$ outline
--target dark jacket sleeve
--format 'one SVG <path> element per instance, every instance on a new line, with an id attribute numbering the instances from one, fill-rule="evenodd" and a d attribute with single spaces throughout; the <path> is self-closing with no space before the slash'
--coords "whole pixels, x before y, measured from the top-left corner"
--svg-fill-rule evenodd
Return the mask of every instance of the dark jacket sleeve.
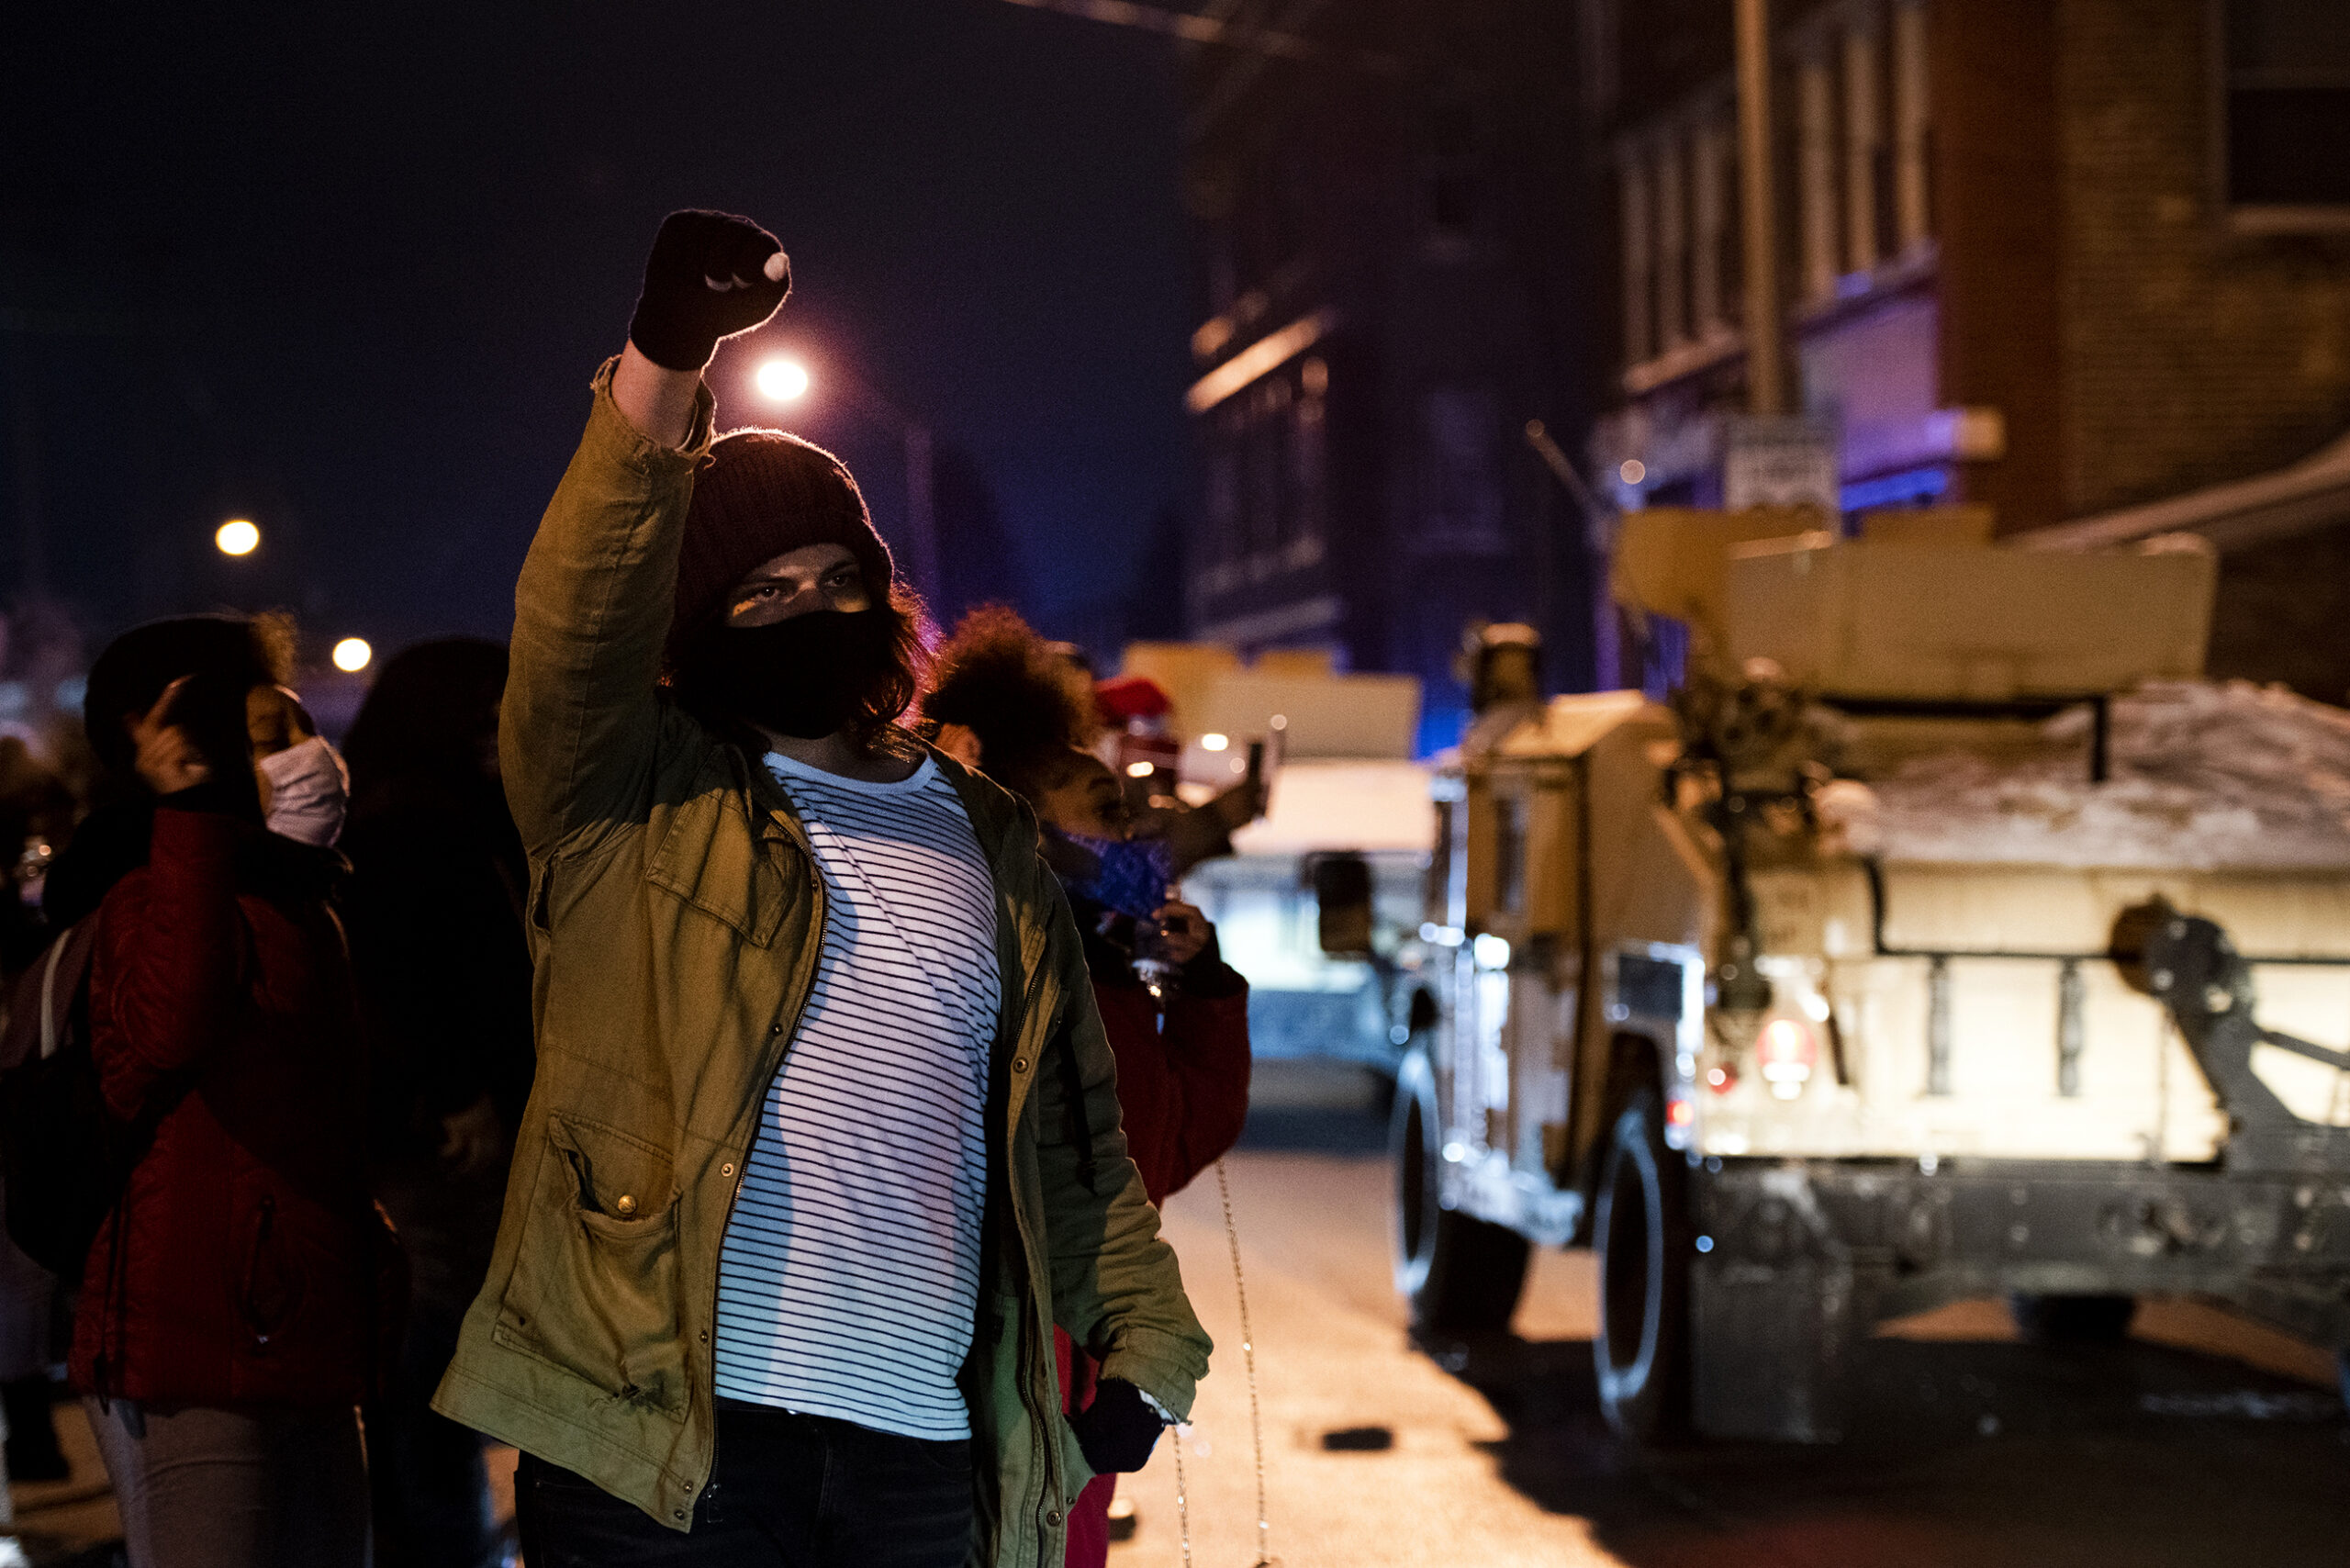
<path id="1" fill-rule="evenodd" d="M 1097 999 L 1116 1063 L 1118 1098 L 1131 1151 L 1153 1204 L 1162 1204 L 1234 1147 L 1247 1117 L 1251 1059 L 1247 1025 L 1247 981 L 1223 963 L 1213 946 L 1188 967 L 1160 1021 L 1139 986 L 1096 986 Z"/>
<path id="2" fill-rule="evenodd" d="M 118 1046 L 97 1063 L 109 1107 L 128 1120 L 146 1113 L 165 1080 L 182 1078 L 229 1038 L 244 1000 L 249 945 L 235 888 L 233 861 L 240 823 L 229 814 L 166 806 L 156 812 L 148 869 L 119 885 L 104 904 L 94 1001 L 111 1015 Z"/>
<path id="3" fill-rule="evenodd" d="M 1077 1345 L 1102 1361 L 1102 1375 L 1133 1383 L 1178 1416 L 1190 1412 L 1195 1383 L 1206 1372 L 1211 1342 L 1190 1308 L 1173 1251 L 1158 1234 L 1158 1215 L 1148 1202 L 1121 1128 L 1114 1059 L 1104 1036 L 1080 940 L 1057 882 L 1039 858 L 1030 868 L 1015 902 L 1043 912 L 1048 930 L 1042 962 L 1052 977 L 1059 1002 L 1049 1050 L 1071 1056 L 1071 1071 L 1039 1071 L 1035 1079 L 1037 1174 L 1042 1187 L 1054 1321 Z M 1069 1134 L 1081 1120 L 1090 1147 L 1080 1148 Z M 1068 1114 L 1072 1094 L 1084 1105 L 1082 1118 Z"/>
<path id="4" fill-rule="evenodd" d="M 1177 1109 L 1171 1122 L 1165 1197 L 1180 1191 L 1232 1148 L 1242 1132 L 1248 1114 L 1252 1059 L 1248 1021 L 1248 984 L 1223 961 L 1213 945 L 1185 970 L 1184 984 L 1171 995 L 1158 1040 Z"/>

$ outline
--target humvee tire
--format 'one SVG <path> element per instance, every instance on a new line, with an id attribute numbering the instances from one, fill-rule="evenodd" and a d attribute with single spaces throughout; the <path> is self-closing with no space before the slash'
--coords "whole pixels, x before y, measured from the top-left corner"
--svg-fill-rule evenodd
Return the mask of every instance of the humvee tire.
<path id="1" fill-rule="evenodd" d="M 1686 1160 L 1664 1145 L 1662 1099 L 1652 1085 L 1635 1090 L 1612 1126 L 1597 1192 L 1593 1239 L 1600 1269 L 1600 1315 L 1593 1347 L 1602 1411 L 1617 1433 L 1638 1443 L 1666 1442 L 1687 1435 L 1690 1424 L 1689 1271 L 1695 1237 L 1688 1209 Z"/>
<path id="2" fill-rule="evenodd" d="M 1433 1071 L 1424 1048 L 1408 1053 L 1398 1075 L 1391 1129 L 1397 1186 L 1395 1275 L 1398 1290 L 1407 1300 L 1415 1333 L 1451 1335 L 1498 1333 L 1507 1328 L 1523 1288 L 1530 1254 L 1528 1240 L 1516 1233 L 1442 1204 L 1439 1182 L 1441 1156 Z"/>
<path id="3" fill-rule="evenodd" d="M 2134 1296 L 2101 1294 L 2037 1294 L 2017 1293 L 2008 1295 L 2009 1313 L 2020 1337 L 2030 1344 L 2116 1344 L 2126 1337 L 2138 1305 Z"/>

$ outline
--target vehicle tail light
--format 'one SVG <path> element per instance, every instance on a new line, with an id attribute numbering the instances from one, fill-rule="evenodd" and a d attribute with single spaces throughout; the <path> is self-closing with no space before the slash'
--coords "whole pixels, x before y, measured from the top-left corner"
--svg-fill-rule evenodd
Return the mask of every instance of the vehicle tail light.
<path id="1" fill-rule="evenodd" d="M 1726 1062 L 1710 1067 L 1705 1075 L 1705 1082 L 1717 1093 L 1727 1094 L 1735 1088 L 1740 1079 L 1736 1068 Z"/>
<path id="2" fill-rule="evenodd" d="M 1666 1117 L 1669 1126 L 1684 1127 L 1694 1123 L 1694 1105 L 1686 1099 L 1676 1098 L 1670 1101 L 1666 1108 Z"/>
<path id="3" fill-rule="evenodd" d="M 1755 1051 L 1757 1068 L 1774 1096 L 1787 1100 L 1798 1097 L 1812 1073 L 1819 1054 L 1817 1038 L 1809 1028 L 1799 1020 L 1785 1017 L 1769 1020 L 1757 1036 Z"/>

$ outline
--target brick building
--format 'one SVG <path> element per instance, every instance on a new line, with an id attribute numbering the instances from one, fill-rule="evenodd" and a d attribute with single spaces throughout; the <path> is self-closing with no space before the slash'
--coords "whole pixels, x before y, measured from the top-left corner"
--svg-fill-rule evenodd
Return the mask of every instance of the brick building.
<path id="1" fill-rule="evenodd" d="M 1585 519 L 1524 440 L 1529 418 L 1572 432 L 1589 423 L 1591 170 L 1573 99 L 1573 12 L 1543 0 L 1389 0 L 1337 6 L 1312 0 L 1219 0 L 1207 15 L 1277 31 L 1292 55 L 1243 49 L 1198 50 L 1186 58 L 1185 192 L 1196 241 L 1195 381 L 1189 392 L 1202 479 L 1186 544 L 1183 591 L 1192 635 L 1242 648 L 1320 647 L 1348 668 L 1418 675 L 1427 689 L 1424 745 L 1447 744 L 1458 731 L 1464 698 L 1451 667 L 1464 622 L 1473 618 L 1532 621 L 1547 633 L 1551 683 L 1575 689 L 1591 681 L 1593 567 Z"/>
<path id="2" fill-rule="evenodd" d="M 2279 679 L 2338 702 L 2350 689 L 2350 445 L 2332 447 L 2350 426 L 2350 10 L 2338 0 L 1790 0 L 1775 8 L 1776 185 L 1787 335 L 1805 411 L 1835 428 L 1847 509 L 1952 500 L 1990 504 L 2002 530 L 2047 547 L 2124 544 L 2165 532 L 2200 532 L 2222 555 L 2213 673 Z M 1726 0 L 1581 0 L 1589 102 L 1615 197 L 1617 409 L 1601 420 L 1592 446 L 1628 504 L 1718 501 L 1725 417 L 1744 406 L 1730 15 Z"/>

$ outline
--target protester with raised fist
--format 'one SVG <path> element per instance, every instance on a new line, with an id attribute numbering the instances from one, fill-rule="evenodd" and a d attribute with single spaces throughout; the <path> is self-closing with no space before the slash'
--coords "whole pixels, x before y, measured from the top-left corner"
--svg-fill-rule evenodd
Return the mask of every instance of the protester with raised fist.
<path id="1" fill-rule="evenodd" d="M 530 860 L 538 1072 L 520 1133 L 496 1255 L 437 1401 L 442 1411 L 520 1448 L 517 1512 L 532 1562 L 1060 1567 L 1069 1506 L 1100 1462 L 1138 1465 L 1163 1422 L 1186 1409 L 1208 1352 L 1120 1131 L 1113 1070 L 1077 934 L 1019 803 L 900 727 L 921 683 L 917 611 L 842 464 L 780 431 L 714 434 L 702 369 L 718 342 L 765 323 L 787 293 L 790 269 L 773 236 L 741 218 L 678 212 L 656 236 L 627 347 L 596 376 L 586 434 L 543 521 L 520 577 L 500 742 L 503 777 Z M 1082 1440 L 1061 1421 L 1050 1347 L 1056 1325 L 1135 1392 L 1133 1418 Z"/>

